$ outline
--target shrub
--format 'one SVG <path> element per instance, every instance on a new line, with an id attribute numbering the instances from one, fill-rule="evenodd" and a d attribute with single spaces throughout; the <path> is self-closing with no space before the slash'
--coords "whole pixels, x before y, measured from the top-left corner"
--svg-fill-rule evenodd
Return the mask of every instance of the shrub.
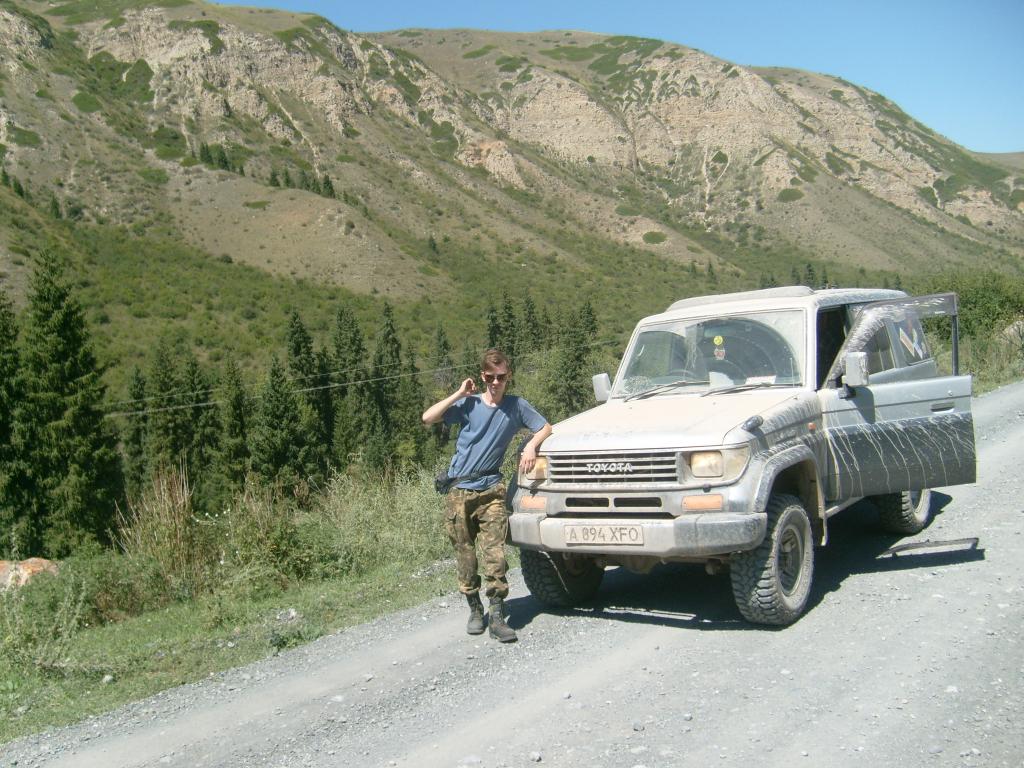
<path id="1" fill-rule="evenodd" d="M 659 244 L 664 242 L 668 238 L 663 232 L 657 231 L 648 231 L 643 234 L 643 239 L 645 243 L 652 244 Z"/>
<path id="2" fill-rule="evenodd" d="M 788 188 L 781 191 L 780 192 L 777 199 L 782 202 L 790 202 L 798 200 L 802 198 L 804 194 L 801 190 L 794 188 Z"/>
<path id="3" fill-rule="evenodd" d="M 154 569 L 166 592 L 179 599 L 197 595 L 207 587 L 216 558 L 215 543 L 211 534 L 212 525 L 204 525 L 193 515 L 192 492 L 185 472 L 182 468 L 155 472 L 150 486 L 138 500 L 129 500 L 127 513 L 118 510 L 119 526 L 116 541 L 127 557 L 138 567 L 150 567 Z"/>
<path id="4" fill-rule="evenodd" d="M 95 96 L 87 92 L 81 91 L 74 95 L 72 100 L 76 107 L 82 112 L 87 113 L 91 113 L 99 111 L 102 105 Z"/>

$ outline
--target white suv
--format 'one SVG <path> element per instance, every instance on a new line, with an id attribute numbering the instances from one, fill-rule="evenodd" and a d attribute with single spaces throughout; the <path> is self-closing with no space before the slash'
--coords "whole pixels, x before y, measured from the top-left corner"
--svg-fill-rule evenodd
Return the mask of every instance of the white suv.
<path id="1" fill-rule="evenodd" d="M 555 425 L 532 472 L 519 477 L 512 501 L 511 538 L 522 550 L 522 569 L 528 589 L 545 604 L 569 607 L 595 595 L 606 566 L 619 565 L 643 573 L 662 561 L 696 561 L 729 566 L 736 605 L 748 621 L 767 624 L 789 624 L 803 612 L 810 591 L 815 543 L 826 543 L 828 518 L 863 497 L 873 498 L 885 527 L 896 533 L 917 533 L 930 518 L 930 488 L 973 482 L 976 472 L 970 377 L 958 374 L 955 294 L 911 298 L 895 290 L 785 288 L 685 299 L 637 324 L 613 384 L 606 373 L 593 377 L 598 406 Z M 952 375 L 939 374 L 920 320 L 938 317 L 952 330 Z"/>

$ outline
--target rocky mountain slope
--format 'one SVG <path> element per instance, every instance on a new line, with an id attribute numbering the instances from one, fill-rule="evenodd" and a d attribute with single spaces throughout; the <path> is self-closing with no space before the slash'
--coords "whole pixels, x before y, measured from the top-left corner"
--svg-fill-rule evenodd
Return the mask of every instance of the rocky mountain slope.
<path id="1" fill-rule="evenodd" d="M 131 227 L 137 233 L 159 228 L 209 254 L 277 274 L 306 277 L 361 293 L 414 302 L 450 296 L 503 270 L 505 290 L 532 284 L 552 302 L 571 285 L 634 309 L 637 292 L 657 281 L 653 300 L 703 289 L 713 280 L 748 287 L 812 263 L 840 283 L 975 263 L 1018 272 L 1024 256 L 1024 172 L 1007 160 L 973 156 L 907 115 L 883 96 L 837 78 L 794 70 L 744 68 L 674 43 L 572 32 L 526 34 L 412 30 L 365 36 L 341 30 L 318 16 L 172 0 L 155 2 L 0 0 L 0 140 L 3 165 L 39 201 L 52 198 L 61 215 Z M 14 282 L 25 268 L 11 254 L 19 233 L 0 230 L 0 268 Z"/>

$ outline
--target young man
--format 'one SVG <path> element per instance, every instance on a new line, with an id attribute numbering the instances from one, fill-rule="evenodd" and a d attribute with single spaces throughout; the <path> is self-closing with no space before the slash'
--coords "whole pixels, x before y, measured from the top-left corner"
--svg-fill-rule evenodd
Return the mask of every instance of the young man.
<path id="1" fill-rule="evenodd" d="M 502 642 L 514 642 L 518 637 L 504 619 L 503 602 L 508 593 L 504 547 L 509 525 L 505 505 L 506 487 L 500 475 L 500 468 L 507 448 L 517 432 L 524 427 L 533 433 L 520 458 L 519 469 L 527 472 L 534 467 L 538 447 L 551 432 L 551 426 L 524 398 L 505 394 L 511 372 L 508 358 L 496 348 L 484 352 L 481 370 L 484 389 L 478 396 L 473 378 L 466 378 L 456 392 L 431 406 L 421 416 L 426 425 L 440 422 L 461 427 L 448 473 L 456 481 L 446 497 L 445 528 L 455 550 L 460 591 L 466 595 L 471 610 L 466 632 L 477 635 L 484 631 L 484 611 L 479 592 L 481 584 L 476 549 L 479 545 L 484 574 L 485 590 L 490 606 L 488 621 L 490 635 Z"/>

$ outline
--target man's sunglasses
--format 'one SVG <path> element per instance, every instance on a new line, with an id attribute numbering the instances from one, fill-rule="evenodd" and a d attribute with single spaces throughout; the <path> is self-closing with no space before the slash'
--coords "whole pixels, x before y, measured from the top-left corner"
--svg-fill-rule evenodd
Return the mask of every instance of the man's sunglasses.
<path id="1" fill-rule="evenodd" d="M 508 373 L 495 374 L 491 374 L 483 373 L 482 376 L 483 380 L 487 383 L 497 383 L 504 382 L 508 377 Z"/>

